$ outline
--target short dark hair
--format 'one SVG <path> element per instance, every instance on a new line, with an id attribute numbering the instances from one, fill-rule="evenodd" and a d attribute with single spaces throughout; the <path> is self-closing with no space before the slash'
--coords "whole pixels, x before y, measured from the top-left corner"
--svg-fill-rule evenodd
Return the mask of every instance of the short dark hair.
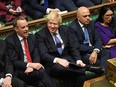
<path id="1" fill-rule="evenodd" d="M 13 27 L 16 27 L 17 25 L 17 20 L 26 20 L 27 22 L 27 19 L 23 16 L 18 16 L 13 22 Z"/>

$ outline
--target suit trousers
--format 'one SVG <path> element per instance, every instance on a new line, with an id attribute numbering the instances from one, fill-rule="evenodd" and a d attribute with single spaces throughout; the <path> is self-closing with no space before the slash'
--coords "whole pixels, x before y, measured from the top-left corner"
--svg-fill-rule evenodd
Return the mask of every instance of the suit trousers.
<path id="1" fill-rule="evenodd" d="M 12 79 L 12 87 L 27 87 L 27 85 L 25 84 L 26 83 L 21 80 L 15 77 Z"/>
<path id="2" fill-rule="evenodd" d="M 53 65 L 49 68 L 47 69 L 51 76 L 55 78 L 62 79 L 67 79 L 72 80 L 70 79 L 75 79 L 75 83 L 74 87 L 83 87 L 83 84 L 85 80 L 85 73 L 83 74 L 79 73 L 78 70 L 70 69 L 71 68 L 66 68 L 58 64 L 55 64 Z"/>
<path id="3" fill-rule="evenodd" d="M 45 69 L 41 69 L 39 70 L 35 70 L 32 72 L 28 74 L 23 73 L 25 72 L 19 71 L 18 77 L 24 81 L 25 83 L 26 81 L 26 84 L 35 86 L 36 87 L 56 87 L 56 85 L 55 84 L 46 72 Z"/>

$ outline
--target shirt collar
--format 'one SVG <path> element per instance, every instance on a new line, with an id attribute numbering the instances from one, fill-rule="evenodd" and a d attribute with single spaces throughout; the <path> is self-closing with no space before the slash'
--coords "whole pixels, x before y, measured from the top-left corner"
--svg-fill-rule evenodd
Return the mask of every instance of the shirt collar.
<path id="1" fill-rule="evenodd" d="M 23 36 L 22 38 L 21 36 L 17 34 L 18 37 L 21 42 L 23 40 Z"/>
<path id="2" fill-rule="evenodd" d="M 83 27 L 84 25 L 79 21 L 78 22 L 83 29 Z"/>

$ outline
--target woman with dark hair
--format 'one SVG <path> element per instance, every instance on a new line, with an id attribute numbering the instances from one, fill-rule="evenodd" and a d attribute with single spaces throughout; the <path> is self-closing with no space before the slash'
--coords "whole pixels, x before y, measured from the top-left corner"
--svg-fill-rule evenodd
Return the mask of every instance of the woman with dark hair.
<path id="1" fill-rule="evenodd" d="M 114 16 L 114 12 L 112 7 L 110 6 L 103 6 L 100 11 L 98 19 L 96 21 L 95 26 L 96 24 L 96 29 L 97 29 L 100 35 L 103 42 L 103 47 L 107 49 L 109 50 L 107 51 L 109 51 L 111 56 L 109 57 L 112 58 L 116 57 L 116 21 L 113 16 Z"/>

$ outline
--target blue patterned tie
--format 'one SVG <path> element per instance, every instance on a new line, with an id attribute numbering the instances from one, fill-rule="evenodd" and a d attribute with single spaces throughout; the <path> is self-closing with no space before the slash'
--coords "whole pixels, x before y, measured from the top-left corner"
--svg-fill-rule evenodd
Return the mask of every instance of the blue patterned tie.
<path id="1" fill-rule="evenodd" d="M 84 31 L 84 43 L 85 45 L 89 45 L 89 35 L 86 27 L 85 26 L 83 27 L 84 29 L 83 33 Z"/>
<path id="2" fill-rule="evenodd" d="M 47 8 L 48 8 L 48 0 L 44 0 L 44 7 Z"/>
<path id="3" fill-rule="evenodd" d="M 57 33 L 53 33 L 54 37 L 56 42 L 57 50 L 61 55 L 62 53 L 62 45 L 60 40 L 57 36 Z"/>

